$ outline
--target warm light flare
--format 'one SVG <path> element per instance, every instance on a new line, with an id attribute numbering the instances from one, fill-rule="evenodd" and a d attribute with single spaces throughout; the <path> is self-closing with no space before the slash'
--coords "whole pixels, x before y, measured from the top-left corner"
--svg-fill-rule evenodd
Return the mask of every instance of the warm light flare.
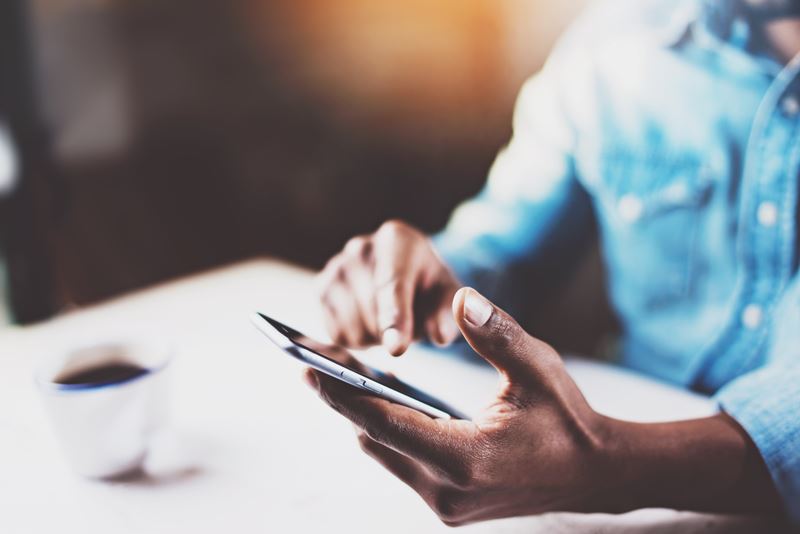
<path id="1" fill-rule="evenodd" d="M 427 116 L 430 127 L 449 127 L 464 123 L 471 114 L 477 122 L 487 115 L 497 115 L 497 109 L 508 109 L 522 79 L 530 73 L 531 55 L 542 55 L 541 37 L 537 29 L 537 13 L 551 28 L 560 29 L 560 20 L 572 14 L 581 1 L 566 2 L 573 8 L 549 7 L 546 2 L 505 0 L 390 0 L 377 2 L 373 0 L 313 0 L 272 3 L 254 0 L 250 3 L 258 15 L 252 18 L 259 34 L 271 47 L 280 38 L 294 74 L 307 82 L 306 86 L 343 106 L 348 114 L 402 122 L 406 116 Z M 527 49 L 518 45 L 521 35 L 527 35 Z M 282 20 L 283 28 L 271 28 L 271 20 Z"/>

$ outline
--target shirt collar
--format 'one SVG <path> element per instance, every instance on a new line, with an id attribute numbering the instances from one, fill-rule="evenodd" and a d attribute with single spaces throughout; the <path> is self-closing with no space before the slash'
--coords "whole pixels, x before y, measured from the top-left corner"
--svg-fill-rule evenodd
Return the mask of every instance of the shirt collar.
<path id="1" fill-rule="evenodd" d="M 704 41 L 714 41 L 722 43 L 746 45 L 750 35 L 749 25 L 743 16 L 736 0 L 686 0 L 677 3 L 672 12 L 673 13 L 663 33 L 665 44 L 674 45 L 684 39 L 688 34 L 697 39 Z"/>
<path id="2" fill-rule="evenodd" d="M 736 0 L 685 0 L 676 8 L 664 34 L 664 45 L 674 46 L 688 38 L 702 47 L 724 51 L 729 55 L 738 55 L 742 59 L 773 75 L 780 71 L 782 67 L 774 59 L 755 51 L 754 36 L 750 22 Z"/>
<path id="3" fill-rule="evenodd" d="M 728 44 L 740 49 L 746 49 L 750 46 L 752 37 L 752 30 L 750 22 L 743 11 L 738 1 L 734 0 L 699 0 L 697 16 L 693 26 L 698 35 L 720 43 Z"/>

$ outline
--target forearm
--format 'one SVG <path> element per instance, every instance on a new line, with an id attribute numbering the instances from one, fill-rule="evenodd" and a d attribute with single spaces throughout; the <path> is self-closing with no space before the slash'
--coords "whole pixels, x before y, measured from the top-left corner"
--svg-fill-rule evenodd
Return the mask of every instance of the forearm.
<path id="1" fill-rule="evenodd" d="M 604 426 L 603 447 L 609 473 L 608 490 L 603 498 L 609 500 L 603 505 L 619 511 L 648 507 L 664 507 L 716 512 L 759 513 L 777 512 L 781 510 L 780 499 L 758 451 L 744 430 L 728 415 L 722 413 L 709 418 L 677 422 L 650 424 L 632 423 L 606 418 Z"/>

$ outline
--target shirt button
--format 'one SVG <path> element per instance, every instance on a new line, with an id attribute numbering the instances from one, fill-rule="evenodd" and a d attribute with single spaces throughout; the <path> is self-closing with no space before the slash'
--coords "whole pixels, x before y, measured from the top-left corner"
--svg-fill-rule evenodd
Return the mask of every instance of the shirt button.
<path id="1" fill-rule="evenodd" d="M 800 102 L 797 97 L 793 96 L 787 96 L 783 101 L 782 106 L 784 113 L 789 116 L 792 117 L 796 115 L 800 112 Z"/>
<path id="2" fill-rule="evenodd" d="M 778 210 L 776 205 L 772 202 L 763 202 L 758 206 L 757 215 L 757 220 L 762 226 L 769 227 L 773 226 L 776 224 L 778 217 Z"/>
<path id="3" fill-rule="evenodd" d="M 634 222 L 640 218 L 643 212 L 643 206 L 641 200 L 635 195 L 631 194 L 627 194 L 620 198 L 617 205 L 617 209 L 620 217 L 627 222 Z"/>
<path id="4" fill-rule="evenodd" d="M 761 324 L 763 316 L 763 311 L 761 307 L 754 304 L 750 304 L 743 309 L 741 320 L 745 327 L 752 330 L 756 329 Z"/>

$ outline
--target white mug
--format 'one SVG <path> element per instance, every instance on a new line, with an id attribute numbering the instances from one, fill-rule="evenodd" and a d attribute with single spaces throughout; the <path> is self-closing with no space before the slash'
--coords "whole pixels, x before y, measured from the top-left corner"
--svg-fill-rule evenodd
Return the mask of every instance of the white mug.
<path id="1" fill-rule="evenodd" d="M 152 439 L 165 420 L 167 371 L 171 357 L 170 351 L 164 346 L 133 341 L 101 343 L 80 347 L 45 359 L 38 369 L 36 380 L 66 458 L 78 474 L 92 478 L 109 478 L 136 471 L 142 467 Z M 121 362 L 141 368 L 137 374 L 121 380 L 84 383 L 62 383 L 66 378 L 88 370 Z"/>

